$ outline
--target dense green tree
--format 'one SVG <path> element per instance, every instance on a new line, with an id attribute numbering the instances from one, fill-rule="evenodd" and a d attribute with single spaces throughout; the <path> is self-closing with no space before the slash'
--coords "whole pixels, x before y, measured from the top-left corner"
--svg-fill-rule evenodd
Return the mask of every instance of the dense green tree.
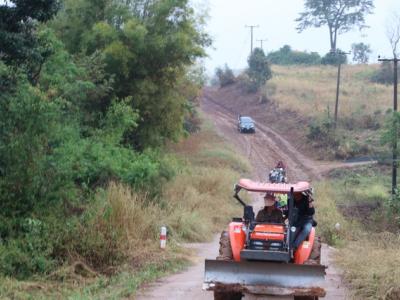
<path id="1" fill-rule="evenodd" d="M 297 30 L 300 32 L 310 27 L 315 27 L 328 26 L 330 41 L 330 47 L 331 51 L 335 51 L 337 47 L 337 36 L 350 30 L 355 27 L 357 27 L 361 29 L 365 27 L 365 16 L 372 13 L 374 7 L 373 0 L 306 0 L 304 6 L 304 10 L 296 20 L 298 23 Z"/>
<path id="2" fill-rule="evenodd" d="M 92 55 L 96 52 L 100 53 L 103 61 L 106 74 L 113 79 L 113 90 L 117 98 L 131 98 L 131 107 L 139 112 L 139 126 L 128 135 L 126 141 L 139 149 L 161 144 L 167 139 L 177 139 L 183 132 L 183 124 L 187 106 L 187 100 L 178 88 L 182 77 L 186 76 L 187 67 L 195 62 L 197 58 L 205 55 L 203 48 L 209 44 L 209 37 L 199 30 L 199 20 L 195 15 L 187 0 L 151 1 L 117 1 L 105 0 L 92 6 L 81 0 L 67 0 L 59 18 L 54 22 L 54 26 L 69 50 L 76 54 Z M 79 24 L 78 28 L 74 27 L 69 29 L 70 23 Z"/>
<path id="3" fill-rule="evenodd" d="M 248 59 L 248 68 L 246 72 L 250 79 L 254 84 L 256 89 L 264 85 L 266 81 L 272 78 L 272 74 L 267 57 L 266 56 L 261 48 L 255 48 L 251 54 Z"/>
<path id="4" fill-rule="evenodd" d="M 235 77 L 233 73 L 232 69 L 229 68 L 227 64 L 225 64 L 224 68 L 219 67 L 215 69 L 215 74 L 218 80 L 220 87 L 223 87 L 234 83 L 235 81 Z"/>
<path id="5" fill-rule="evenodd" d="M 369 63 L 368 62 L 369 58 L 369 56 L 372 52 L 369 45 L 367 45 L 361 42 L 362 43 L 353 43 L 352 45 L 353 61 L 356 62 L 363 64 Z"/>
<path id="6" fill-rule="evenodd" d="M 59 5 L 57 0 L 43 0 L 39 1 L 17 0 L 6 1 L 6 4 L 0 4 L 0 58 L 4 63 L 9 64 L 17 65 L 21 67 L 21 63 L 27 70 L 29 78 L 32 82 L 36 80 L 42 64 L 50 53 L 45 44 L 40 42 L 36 34 L 36 30 L 39 22 L 44 22 L 52 18 L 57 11 Z"/>

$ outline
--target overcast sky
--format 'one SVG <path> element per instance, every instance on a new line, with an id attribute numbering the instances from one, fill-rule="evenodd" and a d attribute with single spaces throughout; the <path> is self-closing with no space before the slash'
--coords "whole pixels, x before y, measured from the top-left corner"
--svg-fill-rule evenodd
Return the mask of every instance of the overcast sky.
<path id="1" fill-rule="evenodd" d="M 304 0 L 192 0 L 195 6 L 203 6 L 208 7 L 209 17 L 206 28 L 213 39 L 213 49 L 208 50 L 209 57 L 206 61 L 206 66 L 209 72 L 213 72 L 215 68 L 226 63 L 233 69 L 239 69 L 246 66 L 246 60 L 250 50 L 250 30 L 244 25 L 260 25 L 254 29 L 254 39 L 268 39 L 263 46 L 265 52 L 277 50 L 287 43 L 294 49 L 319 52 L 322 56 L 330 50 L 329 35 L 327 27 L 323 27 L 319 29 L 311 28 L 306 30 L 301 33 L 297 33 L 295 20 L 304 7 Z M 355 42 L 363 42 L 370 45 L 373 52 L 369 62 L 376 62 L 378 55 L 391 57 L 391 49 L 386 34 L 386 25 L 394 12 L 400 13 L 400 0 L 375 0 L 374 14 L 367 17 L 366 22 L 369 27 L 361 32 L 357 29 L 338 36 L 337 47 L 346 51 L 351 50 L 351 44 Z M 260 42 L 254 41 L 255 46 L 259 46 Z"/>

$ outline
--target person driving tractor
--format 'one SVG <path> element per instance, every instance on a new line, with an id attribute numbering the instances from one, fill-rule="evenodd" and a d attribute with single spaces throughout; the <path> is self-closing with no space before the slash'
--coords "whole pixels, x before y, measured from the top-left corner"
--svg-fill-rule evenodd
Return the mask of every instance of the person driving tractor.
<path id="1" fill-rule="evenodd" d="M 264 208 L 260 210 L 257 214 L 256 218 L 256 222 L 278 223 L 283 223 L 284 219 L 281 210 L 277 209 L 275 206 L 276 199 L 274 195 L 270 193 L 267 193 L 264 198 Z"/>
<path id="2" fill-rule="evenodd" d="M 302 242 L 306 239 L 310 232 L 314 223 L 313 216 L 315 213 L 315 209 L 313 205 L 312 191 L 308 189 L 308 191 L 297 194 L 295 194 L 295 198 L 294 205 L 298 210 L 298 216 L 296 221 L 293 225 L 297 228 L 296 231 L 296 237 L 293 243 L 293 248 L 296 250 Z"/>

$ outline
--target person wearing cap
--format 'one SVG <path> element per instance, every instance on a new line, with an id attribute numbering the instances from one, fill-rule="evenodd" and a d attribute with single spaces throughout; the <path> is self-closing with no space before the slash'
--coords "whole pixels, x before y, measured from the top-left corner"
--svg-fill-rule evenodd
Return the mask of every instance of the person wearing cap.
<path id="1" fill-rule="evenodd" d="M 293 243 L 293 248 L 296 250 L 301 243 L 306 239 L 310 232 L 314 223 L 313 216 L 315 214 L 315 210 L 313 205 L 312 190 L 307 191 L 299 194 L 295 194 L 295 198 L 294 205 L 298 211 L 298 215 L 297 219 L 293 225 L 297 228 L 296 233 L 297 235 Z"/>
<path id="2" fill-rule="evenodd" d="M 260 210 L 257 214 L 256 218 L 256 222 L 277 223 L 283 223 L 284 221 L 283 216 L 281 211 L 275 207 L 275 204 L 276 200 L 273 194 L 267 194 L 264 198 L 264 204 L 265 204 L 264 208 Z"/>

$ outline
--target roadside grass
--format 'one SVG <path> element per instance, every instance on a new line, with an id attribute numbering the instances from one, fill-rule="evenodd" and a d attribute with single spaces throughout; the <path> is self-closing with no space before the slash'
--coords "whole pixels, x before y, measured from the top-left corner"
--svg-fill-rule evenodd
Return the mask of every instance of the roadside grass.
<path id="1" fill-rule="evenodd" d="M 400 257 L 399 253 L 400 241 L 399 235 L 390 232 L 372 233 L 364 230 L 358 232 L 354 240 L 347 241 L 345 246 L 341 248 L 339 254 L 336 258 L 338 264 L 344 272 L 345 279 L 351 286 L 351 291 L 356 299 L 399 299 L 400 293 Z"/>
<path id="2" fill-rule="evenodd" d="M 102 299 L 124 299 L 134 295 L 138 288 L 143 284 L 154 281 L 158 278 L 181 270 L 187 266 L 187 261 L 177 258 L 170 258 L 162 262 L 154 263 L 150 263 L 139 270 L 133 271 L 131 267 L 126 266 L 119 273 L 114 276 L 97 276 L 96 278 L 88 279 L 82 278 L 78 281 L 66 281 L 62 283 L 51 281 L 38 279 L 30 282 L 26 281 L 22 282 L 18 282 L 13 279 L 7 278 L 0 278 L 0 299 L 22 299 L 26 300 L 37 299 L 67 299 L 71 300 Z"/>
<path id="3" fill-rule="evenodd" d="M 232 187 L 240 176 L 249 172 L 249 163 L 234 152 L 230 148 L 207 122 L 203 130 L 190 136 L 182 142 L 169 146 L 168 152 L 176 161 L 175 177 L 163 187 L 161 198 L 151 198 L 148 194 L 133 192 L 129 187 L 117 182 L 111 182 L 107 189 L 98 191 L 91 206 L 83 213 L 83 222 L 64 250 L 70 252 L 70 261 L 65 262 L 65 266 L 46 276 L 32 278 L 26 281 L 19 281 L 10 278 L 0 277 L 0 299 L 119 299 L 133 296 L 140 285 L 186 267 L 190 262 L 191 252 L 179 246 L 184 242 L 203 242 L 211 240 L 214 234 L 227 224 L 232 215 L 240 214 L 241 208 L 232 198 Z M 168 226 L 168 245 L 165 251 L 159 250 L 159 230 L 162 225 Z M 79 249 L 86 259 L 75 254 L 74 249 Z"/>
<path id="4" fill-rule="evenodd" d="M 400 246 L 400 219 L 393 214 L 388 206 L 390 178 L 377 166 L 373 166 L 352 170 L 336 170 L 333 179 L 320 182 L 316 184 L 316 208 L 318 225 L 317 229 L 324 241 L 339 248 L 335 258 L 337 263 L 343 271 L 345 281 L 349 286 L 353 299 L 399 299 L 400 293 L 400 256 L 398 250 Z M 335 228 L 336 223 L 340 224 L 339 229 Z M 373 203 L 380 203 L 376 207 Z"/>

